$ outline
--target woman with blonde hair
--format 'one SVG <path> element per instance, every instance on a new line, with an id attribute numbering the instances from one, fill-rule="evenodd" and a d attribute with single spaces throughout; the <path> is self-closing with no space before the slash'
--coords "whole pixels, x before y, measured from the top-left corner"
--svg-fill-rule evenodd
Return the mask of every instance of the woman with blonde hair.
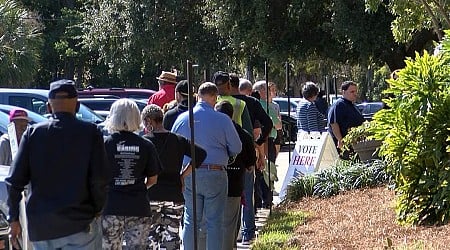
<path id="1" fill-rule="evenodd" d="M 141 115 L 142 121 L 148 133 L 143 137 L 152 141 L 156 148 L 163 165 L 163 169 L 159 175 L 157 184 L 151 187 L 148 191 L 148 195 L 153 215 L 152 226 L 149 237 L 152 249 L 180 249 L 179 227 L 184 207 L 184 200 L 182 192 L 183 184 L 180 174 L 184 156 L 191 157 L 190 141 L 183 137 L 166 130 L 163 125 L 163 113 L 161 108 L 153 103 L 144 108 Z M 195 166 L 199 167 L 206 157 L 206 151 L 196 145 L 195 148 L 196 161 Z"/>
<path id="2" fill-rule="evenodd" d="M 147 198 L 147 189 L 156 184 L 158 175 L 162 167 L 157 152 L 153 143 L 133 133 L 141 129 L 141 122 L 139 109 L 135 102 L 126 98 L 115 101 L 111 107 L 109 115 L 105 123 L 105 127 L 110 134 L 105 140 L 105 146 L 112 174 L 112 179 L 109 186 L 108 198 L 104 209 L 102 218 L 103 240 L 102 244 L 103 249 L 122 249 L 123 240 L 126 242 L 127 249 L 147 249 L 147 232 L 149 231 L 151 220 L 151 212 L 149 202 Z"/>

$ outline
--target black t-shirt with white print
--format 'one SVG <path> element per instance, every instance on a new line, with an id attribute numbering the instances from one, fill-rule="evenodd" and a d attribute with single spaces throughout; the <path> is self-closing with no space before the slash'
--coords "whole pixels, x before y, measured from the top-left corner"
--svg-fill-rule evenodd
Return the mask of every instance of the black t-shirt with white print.
<path id="1" fill-rule="evenodd" d="M 162 167 L 155 147 L 152 142 L 137 135 L 131 132 L 120 131 L 109 135 L 105 140 L 105 146 L 112 174 L 112 179 L 110 183 L 107 201 L 103 213 L 105 215 L 132 216 L 150 216 L 150 209 L 149 202 L 146 195 L 147 191 L 144 178 L 156 175 L 161 171 Z"/>

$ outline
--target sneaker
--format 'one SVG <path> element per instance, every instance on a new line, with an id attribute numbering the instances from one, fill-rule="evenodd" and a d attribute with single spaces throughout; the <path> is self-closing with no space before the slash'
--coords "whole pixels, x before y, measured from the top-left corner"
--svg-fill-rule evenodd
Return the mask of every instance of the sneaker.
<path id="1" fill-rule="evenodd" d="M 242 239 L 242 243 L 240 244 L 245 245 L 250 245 L 252 240 L 253 240 L 253 238 L 243 237 Z"/>
<path id="2" fill-rule="evenodd" d="M 243 240 L 241 244 L 244 245 L 250 245 L 251 242 L 248 240 Z"/>

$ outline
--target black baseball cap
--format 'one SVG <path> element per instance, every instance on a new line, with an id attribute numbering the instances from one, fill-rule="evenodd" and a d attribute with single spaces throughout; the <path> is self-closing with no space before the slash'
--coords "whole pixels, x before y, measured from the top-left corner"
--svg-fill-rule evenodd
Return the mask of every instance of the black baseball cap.
<path id="1" fill-rule="evenodd" d="M 71 80 L 64 79 L 62 80 L 55 81 L 50 84 L 50 91 L 47 98 L 52 99 L 73 98 L 74 98 L 78 96 L 78 94 L 75 85 L 75 83 Z M 68 94 L 66 96 L 62 96 L 58 95 L 56 98 L 56 94 L 61 92 L 64 92 Z"/>
<path id="2" fill-rule="evenodd" d="M 219 71 L 215 73 L 214 73 L 212 81 L 217 86 L 224 84 L 230 81 L 230 77 L 228 73 L 227 72 Z"/>
<path id="3" fill-rule="evenodd" d="M 178 82 L 175 88 L 175 91 L 181 93 L 179 94 L 187 96 L 188 94 L 189 87 L 188 86 L 188 81 L 186 80 L 182 80 Z"/>

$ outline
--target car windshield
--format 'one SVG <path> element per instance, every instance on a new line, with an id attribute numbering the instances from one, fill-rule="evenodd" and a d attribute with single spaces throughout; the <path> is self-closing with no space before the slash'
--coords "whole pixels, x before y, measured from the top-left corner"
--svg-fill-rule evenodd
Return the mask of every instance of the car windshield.
<path id="1" fill-rule="evenodd" d="M 84 105 L 82 104 L 80 104 L 80 108 L 76 115 L 77 118 L 82 120 L 85 121 L 91 122 L 97 124 L 102 123 L 105 119 L 102 117 L 98 115 L 93 111 Z"/>

